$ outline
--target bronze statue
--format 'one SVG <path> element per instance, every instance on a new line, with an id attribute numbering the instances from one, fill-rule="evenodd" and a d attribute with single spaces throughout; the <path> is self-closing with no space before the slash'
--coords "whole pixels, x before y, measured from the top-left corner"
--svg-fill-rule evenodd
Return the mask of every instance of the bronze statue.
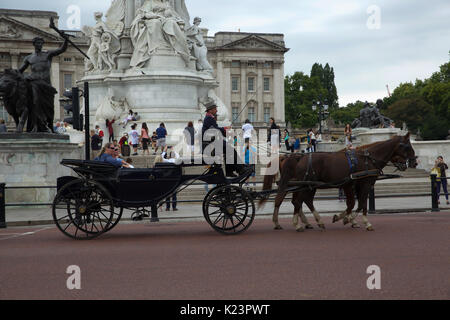
<path id="1" fill-rule="evenodd" d="M 50 77 L 52 59 L 66 51 L 68 46 L 68 38 L 64 37 L 65 40 L 62 46 L 58 49 L 46 52 L 42 51 L 44 43 L 44 39 L 37 37 L 32 40 L 36 51 L 25 58 L 21 67 L 17 70 L 6 70 L 4 74 L 0 77 L 0 95 L 4 100 L 6 109 L 16 122 L 16 132 L 21 133 L 25 127 L 25 123 L 27 123 L 26 132 L 53 132 L 54 108 L 54 97 L 57 92 L 55 88 L 52 87 Z M 31 73 L 23 76 L 23 72 L 29 67 L 31 67 Z"/>
<path id="2" fill-rule="evenodd" d="M 382 107 L 383 102 L 380 98 L 377 101 L 377 106 L 373 106 L 366 101 L 364 108 L 360 112 L 360 117 L 354 120 L 352 124 L 352 128 L 389 128 L 393 121 L 385 116 L 381 115 L 379 108 Z"/>

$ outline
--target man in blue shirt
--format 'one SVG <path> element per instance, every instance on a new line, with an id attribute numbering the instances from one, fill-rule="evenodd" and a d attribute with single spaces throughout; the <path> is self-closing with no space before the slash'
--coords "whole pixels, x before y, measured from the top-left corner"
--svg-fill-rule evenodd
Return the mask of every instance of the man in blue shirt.
<path id="1" fill-rule="evenodd" d="M 163 151 L 165 149 L 166 145 L 166 141 L 167 131 L 164 123 L 161 123 L 159 128 L 156 130 L 157 138 L 157 142 L 155 151 L 155 155 L 158 151 L 159 147 L 161 147 L 161 151 Z"/>

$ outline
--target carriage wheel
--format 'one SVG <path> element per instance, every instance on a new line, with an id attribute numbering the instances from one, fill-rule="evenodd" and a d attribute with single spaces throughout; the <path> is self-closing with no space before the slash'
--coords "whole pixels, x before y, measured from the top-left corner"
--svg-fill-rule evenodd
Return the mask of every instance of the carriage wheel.
<path id="1" fill-rule="evenodd" d="M 94 181 L 76 180 L 62 187 L 54 199 L 53 208 L 53 219 L 59 230 L 69 237 L 76 239 L 86 240 L 94 238 L 112 229 L 120 221 L 122 210 L 118 215 L 114 211 L 114 202 L 109 192 L 99 183 Z"/>
<path id="2" fill-rule="evenodd" d="M 248 192 L 241 188 L 234 186 L 224 186 L 214 189 L 205 199 L 203 209 L 205 219 L 213 228 L 215 230 L 223 234 L 232 235 L 241 233 L 247 230 L 252 223 L 255 217 L 255 207 L 254 202 Z"/>

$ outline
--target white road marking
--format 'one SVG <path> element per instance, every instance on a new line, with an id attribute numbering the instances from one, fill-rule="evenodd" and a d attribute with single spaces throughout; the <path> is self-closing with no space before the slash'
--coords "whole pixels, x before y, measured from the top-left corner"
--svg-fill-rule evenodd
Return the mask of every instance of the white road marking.
<path id="1" fill-rule="evenodd" d="M 7 240 L 20 237 L 33 235 L 39 232 L 47 230 L 53 228 L 51 227 L 45 227 L 32 232 L 20 233 L 14 233 L 4 234 L 0 234 L 0 237 L 7 236 L 6 238 L 1 238 L 0 241 Z"/>

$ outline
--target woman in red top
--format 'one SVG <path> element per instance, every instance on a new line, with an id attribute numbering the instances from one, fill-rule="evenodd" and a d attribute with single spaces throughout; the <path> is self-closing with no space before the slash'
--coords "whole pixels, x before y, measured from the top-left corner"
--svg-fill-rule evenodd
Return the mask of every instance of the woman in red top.
<path id="1" fill-rule="evenodd" d="M 108 129 L 109 133 L 109 141 L 110 143 L 115 140 L 114 137 L 114 133 L 113 124 L 115 123 L 115 119 L 114 119 L 111 121 L 108 120 L 110 119 L 106 119 L 106 125 Z"/>

